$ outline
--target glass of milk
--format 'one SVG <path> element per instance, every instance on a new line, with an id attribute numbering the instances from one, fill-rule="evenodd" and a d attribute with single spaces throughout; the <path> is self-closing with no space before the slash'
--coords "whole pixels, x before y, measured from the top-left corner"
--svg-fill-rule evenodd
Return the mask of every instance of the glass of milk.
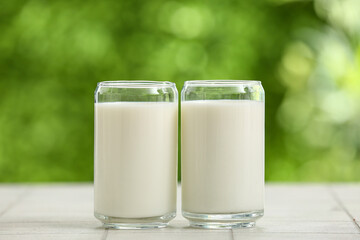
<path id="1" fill-rule="evenodd" d="M 257 219 L 263 216 L 264 202 L 264 91 L 260 81 L 218 80 L 206 80 L 202 81 L 186 81 L 181 94 L 181 119 L 182 163 L 182 215 L 189 220 L 191 227 L 212 228 L 222 228 L 253 227 Z"/>
<path id="2" fill-rule="evenodd" d="M 106 81 L 98 83 L 95 93 L 95 131 L 94 154 L 94 214 L 107 228 L 128 229 L 155 228 L 166 227 L 169 221 L 176 216 L 177 165 L 178 143 L 178 94 L 174 83 L 153 81 Z"/>

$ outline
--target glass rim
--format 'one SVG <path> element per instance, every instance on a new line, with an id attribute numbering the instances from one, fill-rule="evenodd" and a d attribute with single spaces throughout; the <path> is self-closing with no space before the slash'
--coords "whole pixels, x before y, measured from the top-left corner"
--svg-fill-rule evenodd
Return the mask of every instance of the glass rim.
<path id="1" fill-rule="evenodd" d="M 195 86 L 215 86 L 213 87 L 222 86 L 241 85 L 261 85 L 261 81 L 257 80 L 234 80 L 230 79 L 228 80 L 224 79 L 220 79 L 218 80 L 191 80 L 185 81 L 184 86 L 190 85 Z"/>
<path id="2" fill-rule="evenodd" d="M 115 87 L 122 88 L 152 88 L 156 87 L 161 88 L 172 88 L 176 86 L 175 83 L 167 81 L 160 81 L 140 80 L 111 80 L 107 81 L 104 81 L 98 82 L 97 86 L 102 87 L 112 87 L 117 88 Z"/>

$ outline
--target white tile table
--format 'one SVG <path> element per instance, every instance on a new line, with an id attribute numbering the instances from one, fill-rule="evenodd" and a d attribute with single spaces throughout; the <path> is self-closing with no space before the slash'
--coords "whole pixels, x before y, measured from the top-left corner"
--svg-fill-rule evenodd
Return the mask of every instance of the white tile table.
<path id="1" fill-rule="evenodd" d="M 89 184 L 0 184 L 0 240 L 81 239 L 91 240 L 134 239 L 221 239 L 306 239 L 360 239 L 360 183 L 338 184 L 294 184 L 288 183 L 280 184 L 268 183 L 266 187 L 266 197 L 265 216 L 257 222 L 257 227 L 249 229 L 217 230 L 194 229 L 189 227 L 187 221 L 180 215 L 180 190 L 178 196 L 178 216 L 170 223 L 169 228 L 145 230 L 105 230 L 93 216 L 93 186 Z"/>

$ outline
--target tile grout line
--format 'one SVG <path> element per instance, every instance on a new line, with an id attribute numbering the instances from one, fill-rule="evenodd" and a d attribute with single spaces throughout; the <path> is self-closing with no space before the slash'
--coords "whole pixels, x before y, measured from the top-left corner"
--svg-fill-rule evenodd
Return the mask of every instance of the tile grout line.
<path id="1" fill-rule="evenodd" d="M 332 188 L 332 186 L 329 186 L 328 189 L 330 193 L 333 197 L 334 199 L 343 211 L 345 211 L 345 212 L 351 220 L 358 230 L 359 232 L 360 230 L 360 226 L 357 222 L 356 220 L 351 214 L 342 202 L 341 200 L 336 193 Z"/>
<path id="2" fill-rule="evenodd" d="M 101 237 L 101 240 L 106 240 L 108 233 L 108 229 L 105 229 Z"/>
<path id="3" fill-rule="evenodd" d="M 29 190 L 24 190 L 24 192 L 22 193 L 13 201 L 1 212 L 0 213 L 0 218 L 7 212 L 12 208 L 23 200 L 26 196 L 30 194 L 31 190 L 27 189 Z"/>
<path id="4" fill-rule="evenodd" d="M 233 229 L 231 229 L 231 234 L 232 240 L 235 240 L 234 233 Z"/>

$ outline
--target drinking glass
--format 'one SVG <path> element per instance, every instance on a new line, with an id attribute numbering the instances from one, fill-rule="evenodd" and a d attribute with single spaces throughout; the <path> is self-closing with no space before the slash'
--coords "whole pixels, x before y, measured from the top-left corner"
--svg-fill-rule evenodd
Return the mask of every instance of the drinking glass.
<path id="1" fill-rule="evenodd" d="M 182 215 L 189 220 L 191 226 L 205 228 L 224 228 L 251 227 L 255 225 L 255 221 L 263 215 L 264 203 L 264 91 L 260 81 L 222 80 L 205 80 L 201 81 L 186 81 L 181 94 L 181 137 L 182 145 L 181 149 L 182 183 Z"/>
<path id="2" fill-rule="evenodd" d="M 128 229 L 149 228 L 158 228 L 167 226 L 168 222 L 176 216 L 177 167 L 178 141 L 177 131 L 178 111 L 178 94 L 174 83 L 154 81 L 106 81 L 98 83 L 95 93 L 95 132 L 94 155 L 94 215 L 108 228 Z"/>

